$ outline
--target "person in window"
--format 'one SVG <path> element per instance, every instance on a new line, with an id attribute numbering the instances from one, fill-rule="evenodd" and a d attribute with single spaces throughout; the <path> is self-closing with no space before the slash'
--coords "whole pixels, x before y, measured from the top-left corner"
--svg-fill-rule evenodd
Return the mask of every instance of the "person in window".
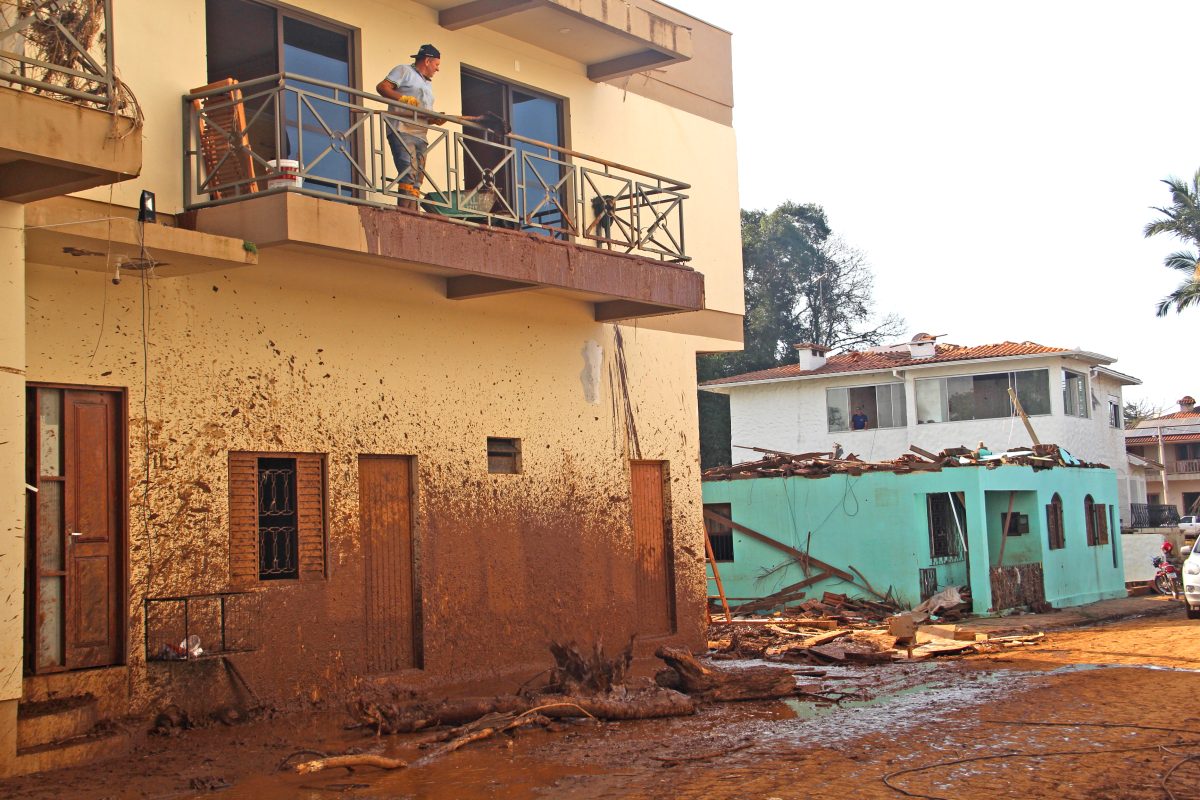
<path id="1" fill-rule="evenodd" d="M 854 430 L 863 430 L 867 428 L 868 422 L 869 420 L 862 407 L 856 407 L 855 412 L 852 416 L 851 421 L 853 431 Z"/>
<path id="2" fill-rule="evenodd" d="M 384 119 L 386 135 L 399 176 L 397 190 L 408 197 L 400 198 L 399 205 L 403 208 L 417 209 L 428 146 L 426 125 L 444 123 L 440 118 L 424 117 L 419 119 L 423 124 L 401 122 L 391 119 Z M 404 116 L 403 110 L 408 106 L 431 111 L 434 99 L 431 80 L 440 68 L 440 52 L 433 44 L 420 45 L 418 52 L 412 56 L 415 63 L 396 65 L 377 86 L 378 94 L 398 104 L 392 109 Z"/>

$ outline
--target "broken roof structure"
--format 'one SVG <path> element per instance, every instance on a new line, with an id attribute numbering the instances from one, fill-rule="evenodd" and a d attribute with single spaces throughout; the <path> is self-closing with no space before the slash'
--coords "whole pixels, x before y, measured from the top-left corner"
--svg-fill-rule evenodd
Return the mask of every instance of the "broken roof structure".
<path id="1" fill-rule="evenodd" d="M 976 614 L 1016 607 L 1072 606 L 1119 596 L 1124 592 L 1124 568 L 1118 540 L 1116 473 L 1103 465 L 1080 461 L 1058 446 L 1049 444 L 994 454 L 960 447 L 911 453 L 890 461 L 865 461 L 853 455 L 835 459 L 830 453 L 774 454 L 760 460 L 706 471 L 703 486 L 706 522 L 723 588 L 731 606 L 755 603 L 765 597 L 783 595 L 785 605 L 831 592 L 857 593 L 869 599 L 886 598 L 911 608 L 946 587 L 966 587 Z"/>

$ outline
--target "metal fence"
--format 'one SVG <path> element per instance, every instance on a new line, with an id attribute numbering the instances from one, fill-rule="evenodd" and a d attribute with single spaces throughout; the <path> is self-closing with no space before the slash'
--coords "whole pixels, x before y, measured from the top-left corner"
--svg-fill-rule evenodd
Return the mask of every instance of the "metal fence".
<path id="1" fill-rule="evenodd" d="M 1135 529 L 1143 528 L 1168 527 L 1178 525 L 1180 517 L 1178 510 L 1174 505 L 1131 503 L 1131 527 Z"/>
<path id="2" fill-rule="evenodd" d="M 685 250 L 683 208 L 687 183 L 518 135 L 498 133 L 460 118 L 390 104 L 382 97 L 310 78 L 284 73 L 239 83 L 206 87 L 184 97 L 185 163 L 184 167 L 185 207 L 194 209 L 240 201 L 252 196 L 288 191 L 360 204 L 393 205 L 410 197 L 405 185 L 414 184 L 422 188 L 421 209 L 457 221 L 528 231 L 561 239 L 582 239 L 615 251 L 651 256 L 676 263 L 689 260 Z M 426 156 L 421 169 L 397 169 L 388 138 L 424 143 Z"/>
<path id="3" fill-rule="evenodd" d="M 112 0 L 0 0 L 0 84 L 14 84 L 34 92 L 61 96 L 72 100 L 104 107 L 114 107 L 117 102 L 117 83 L 113 67 Z"/>

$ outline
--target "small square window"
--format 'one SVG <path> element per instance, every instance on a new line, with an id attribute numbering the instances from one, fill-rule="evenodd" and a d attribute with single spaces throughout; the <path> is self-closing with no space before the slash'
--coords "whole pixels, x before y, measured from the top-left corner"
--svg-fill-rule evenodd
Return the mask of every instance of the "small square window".
<path id="1" fill-rule="evenodd" d="M 487 441 L 488 473 L 507 474 L 517 474 L 521 472 L 520 445 L 520 439 L 510 438 L 488 437 Z"/>
<path id="2" fill-rule="evenodd" d="M 1006 532 L 1008 536 L 1015 536 L 1029 533 L 1029 519 L 1027 514 L 1014 512 L 1010 515 L 1006 512 L 1002 512 L 1000 516 L 1000 525 L 1003 530 L 1006 518 L 1010 520 L 1008 528 Z"/>

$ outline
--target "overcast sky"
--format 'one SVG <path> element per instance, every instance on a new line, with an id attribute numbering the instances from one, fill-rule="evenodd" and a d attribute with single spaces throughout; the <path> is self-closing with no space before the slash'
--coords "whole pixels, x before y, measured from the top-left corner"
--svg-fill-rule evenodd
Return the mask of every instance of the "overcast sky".
<path id="1" fill-rule="evenodd" d="M 1184 393 L 1200 396 L 1195 335 L 1200 328 L 1200 309 L 1158 320 L 1153 307 L 1179 280 L 1161 264 L 1163 256 L 1179 248 L 1177 240 L 1142 238 L 1142 228 L 1169 199 L 1161 179 L 1170 175 L 1190 177 L 1200 165 L 1200 104 L 1196 98 L 1194 41 L 1200 30 L 1200 2 L 1193 0 L 995 2 L 864 0 L 665 0 L 670 4 L 733 33 L 735 102 L 742 208 L 771 208 L 786 200 L 823 204 L 834 230 L 866 254 L 876 273 L 877 309 L 902 314 L 909 330 L 947 335 L 943 341 L 966 345 L 1012 340 L 1096 351 L 1119 359 L 1113 367 L 1143 380 L 1143 386 L 1127 389 L 1126 398 L 1171 405 Z"/>

